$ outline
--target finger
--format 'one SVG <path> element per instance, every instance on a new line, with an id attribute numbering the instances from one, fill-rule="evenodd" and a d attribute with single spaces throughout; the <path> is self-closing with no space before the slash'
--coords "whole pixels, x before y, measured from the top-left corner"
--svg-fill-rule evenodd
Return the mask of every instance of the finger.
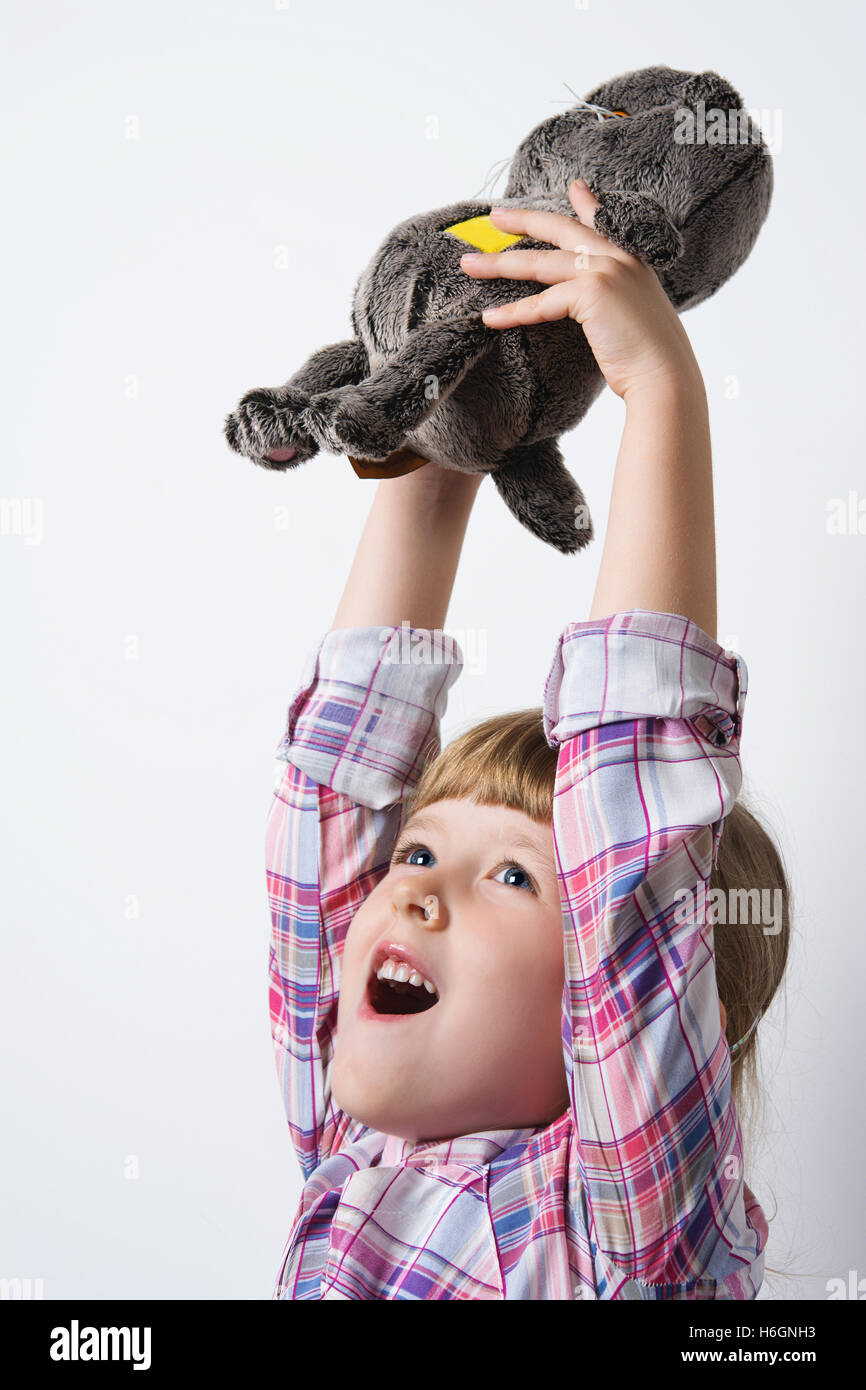
<path id="1" fill-rule="evenodd" d="M 574 290 L 573 285 L 567 282 L 556 285 L 538 294 L 525 297 L 504 305 L 484 309 L 482 316 L 484 323 L 491 327 L 500 328 L 552 321 L 569 316 Z"/>
<path id="2" fill-rule="evenodd" d="M 611 242 L 593 230 L 592 223 L 597 203 L 592 194 L 588 194 L 589 204 L 581 197 L 586 222 L 578 221 L 568 215 L 536 209 L 520 208 L 491 209 L 489 216 L 496 226 L 506 231 L 525 234 L 537 240 L 565 250 L 574 251 L 579 243 L 591 251 L 609 250 Z"/>
<path id="3" fill-rule="evenodd" d="M 575 251 L 581 246 L 591 253 L 604 254 L 624 261 L 634 259 L 628 253 L 617 247 L 606 237 L 595 231 L 593 224 L 596 211 L 600 206 L 598 199 L 582 181 L 574 181 L 569 187 L 570 200 L 581 221 L 577 222 L 567 215 L 532 209 L 491 209 L 490 216 L 495 225 L 507 231 L 520 232 L 564 249 Z"/>
<path id="4" fill-rule="evenodd" d="M 582 223 L 592 227 L 595 213 L 600 206 L 599 201 L 591 191 L 585 181 L 581 179 L 572 181 L 569 187 L 569 196 L 572 203 L 579 215 Z"/>
<path id="5" fill-rule="evenodd" d="M 575 268 L 575 253 L 570 251 L 520 250 L 516 247 L 505 252 L 493 253 L 467 253 L 461 257 L 460 264 L 463 271 L 480 279 L 499 278 L 521 280 L 536 280 L 543 284 L 552 285 L 573 276 Z M 582 246 L 580 252 L 586 254 Z"/>

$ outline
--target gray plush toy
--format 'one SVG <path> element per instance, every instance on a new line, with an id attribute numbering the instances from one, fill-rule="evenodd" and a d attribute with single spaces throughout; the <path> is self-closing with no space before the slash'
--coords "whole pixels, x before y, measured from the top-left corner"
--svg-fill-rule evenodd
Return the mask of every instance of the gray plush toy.
<path id="1" fill-rule="evenodd" d="M 564 464 L 557 437 L 577 424 L 605 384 L 580 325 L 570 319 L 499 330 L 484 325 L 480 311 L 539 291 L 536 282 L 472 279 L 458 264 L 467 249 L 549 248 L 550 244 L 498 231 L 486 215 L 492 206 L 550 209 L 577 219 L 567 192 L 572 179 L 584 178 L 599 202 L 594 229 L 654 268 L 678 313 L 712 295 L 745 262 L 769 209 L 774 177 L 770 153 L 735 90 L 713 71 L 697 74 L 656 66 L 622 74 L 536 127 L 520 145 L 511 163 L 505 195 L 494 201 L 471 199 L 411 217 L 390 232 L 356 282 L 352 312 L 353 337 L 321 348 L 281 387 L 249 391 L 224 423 L 231 448 L 265 468 L 288 470 L 319 452 L 347 453 L 359 476 L 396 476 L 428 460 L 450 469 L 488 473 L 516 519 L 537 536 L 566 554 L 579 549 L 593 537 L 584 496 Z"/>

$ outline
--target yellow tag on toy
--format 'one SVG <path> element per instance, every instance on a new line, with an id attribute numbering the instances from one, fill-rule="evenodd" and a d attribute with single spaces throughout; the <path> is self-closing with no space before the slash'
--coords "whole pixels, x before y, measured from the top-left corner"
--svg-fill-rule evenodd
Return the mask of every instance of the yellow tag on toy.
<path id="1" fill-rule="evenodd" d="M 471 218 L 448 227 L 443 230 L 484 252 L 497 252 L 522 239 L 524 234 L 516 235 L 507 233 L 496 227 L 487 214 Z"/>

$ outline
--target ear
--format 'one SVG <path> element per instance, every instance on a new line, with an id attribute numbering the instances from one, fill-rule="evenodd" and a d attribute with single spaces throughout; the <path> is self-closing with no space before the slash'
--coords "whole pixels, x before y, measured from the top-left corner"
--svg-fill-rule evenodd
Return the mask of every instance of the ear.
<path id="1" fill-rule="evenodd" d="M 709 70 L 691 76 L 683 82 L 680 91 L 683 104 L 694 107 L 699 101 L 703 101 L 706 109 L 720 109 L 735 112 L 743 107 L 742 99 L 737 91 L 729 82 L 714 71 Z"/>
<path id="2" fill-rule="evenodd" d="M 719 1000 L 719 1008 L 722 1032 L 725 1033 L 726 1029 L 727 1019 L 725 1007 L 720 998 Z"/>

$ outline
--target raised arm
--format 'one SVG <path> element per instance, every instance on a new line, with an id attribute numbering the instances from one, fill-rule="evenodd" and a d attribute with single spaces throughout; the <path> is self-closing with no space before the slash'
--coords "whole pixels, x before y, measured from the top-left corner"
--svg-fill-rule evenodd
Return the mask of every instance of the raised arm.
<path id="1" fill-rule="evenodd" d="M 715 550 L 711 460 L 707 401 L 700 370 L 686 333 L 655 271 L 593 230 L 598 201 L 585 185 L 573 184 L 569 193 L 578 222 L 561 214 L 517 209 L 492 209 L 491 219 L 505 231 L 527 234 L 560 250 L 520 250 L 462 258 L 463 269 L 472 276 L 535 280 L 548 289 L 483 314 L 487 325 L 496 329 L 548 321 L 567 315 L 580 323 L 607 384 L 626 404 L 626 416 L 591 618 L 635 608 L 682 614 L 716 637 Z"/>
<path id="2" fill-rule="evenodd" d="M 746 689 L 746 665 L 683 615 L 634 609 L 566 625 L 545 686 L 544 717 L 548 743 L 558 751 L 553 824 L 565 937 L 564 1053 L 575 1125 L 572 1201 L 588 1218 L 600 1298 L 751 1299 L 761 1284 L 767 1229 L 763 1214 L 744 1184 L 742 1135 L 730 1090 L 731 1066 L 720 1013 L 707 890 L 722 828 L 741 787 L 739 748 Z"/>
<path id="3" fill-rule="evenodd" d="M 361 1137 L 365 1128 L 336 1108 L 330 1086 L 344 939 L 355 910 L 387 871 L 406 801 L 428 757 L 439 750 L 439 728 L 449 689 L 461 671 L 461 654 L 457 643 L 445 635 L 441 662 L 424 663 L 387 660 L 389 636 L 408 621 L 410 645 L 416 629 L 443 627 L 471 503 L 481 480 L 427 466 L 405 477 L 379 483 L 334 623 L 309 652 L 301 679 L 289 703 L 286 727 L 276 751 L 282 763 L 266 823 L 266 869 L 272 927 L 270 953 L 270 1013 L 278 1076 L 291 1136 L 305 1179 L 326 1159 Z"/>
<path id="4" fill-rule="evenodd" d="M 591 619 L 634 608 L 680 614 L 692 620 L 712 638 L 716 637 L 716 563 L 711 450 L 707 401 L 701 373 L 693 357 L 668 375 L 625 394 L 626 414 L 618 456 L 604 544 L 590 615 Z"/>
<path id="5" fill-rule="evenodd" d="M 485 474 L 471 475 L 441 468 L 431 461 L 406 476 L 380 481 L 332 627 L 337 628 L 408 623 L 416 627 L 437 630 L 444 626 L 465 533 L 475 496 Z"/>
<path id="6" fill-rule="evenodd" d="M 744 1183 L 741 1133 L 730 1090 L 730 1058 L 721 1023 L 707 888 L 724 821 L 741 787 L 739 745 L 747 683 L 746 663 L 717 644 L 712 478 L 705 392 L 691 346 L 653 270 L 611 245 L 591 229 L 596 201 L 586 189 L 571 193 L 581 226 L 559 215 L 517 210 L 491 216 L 505 230 L 527 233 L 561 250 L 512 252 L 484 272 L 538 280 L 552 288 L 504 308 L 490 326 L 537 322 L 569 313 L 580 322 L 607 382 L 627 405 L 607 532 L 591 617 L 563 629 L 544 689 L 544 725 L 548 743 L 559 750 L 552 824 L 566 940 L 562 1035 L 574 1125 L 571 1200 L 590 1237 L 600 1298 L 752 1299 L 761 1283 L 767 1223 Z M 683 889 L 695 910 L 682 913 Z"/>

